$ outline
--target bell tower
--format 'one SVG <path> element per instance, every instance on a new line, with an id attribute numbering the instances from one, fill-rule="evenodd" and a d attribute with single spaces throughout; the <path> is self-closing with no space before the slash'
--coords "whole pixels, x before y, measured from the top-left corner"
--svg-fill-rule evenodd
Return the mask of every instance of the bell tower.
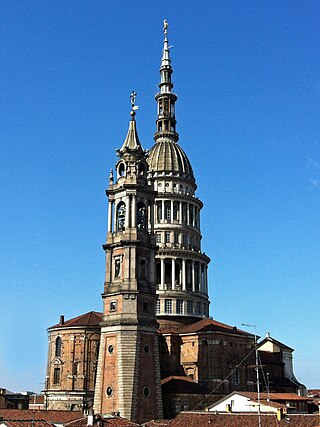
<path id="1" fill-rule="evenodd" d="M 137 107 L 135 103 L 136 94 L 134 91 L 131 95 L 131 118 L 127 135 L 122 147 L 116 151 L 119 159 L 115 166 L 116 172 L 115 179 L 111 170 L 109 180 L 109 187 L 106 191 L 108 199 L 108 225 L 107 240 L 103 247 L 106 254 L 106 268 L 104 290 L 102 296 L 104 304 L 97 377 L 95 391 L 94 409 L 96 413 L 118 413 L 123 417 L 135 422 L 141 423 L 151 419 L 162 418 L 162 401 L 160 383 L 160 371 L 156 313 L 155 265 L 154 208 L 155 193 L 152 186 L 148 185 L 147 178 L 148 165 L 146 160 L 147 154 L 143 149 L 139 140 L 136 127 L 135 114 Z"/>

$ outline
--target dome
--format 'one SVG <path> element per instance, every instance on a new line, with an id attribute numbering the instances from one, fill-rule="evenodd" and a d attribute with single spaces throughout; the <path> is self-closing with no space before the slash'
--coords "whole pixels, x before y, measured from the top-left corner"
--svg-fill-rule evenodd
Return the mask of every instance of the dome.
<path id="1" fill-rule="evenodd" d="M 158 140 L 155 145 L 151 148 L 147 161 L 149 166 L 149 170 L 153 175 L 154 173 L 161 174 L 170 175 L 182 177 L 189 180 L 194 181 L 194 177 L 192 168 L 189 160 L 186 154 L 180 146 L 175 142 L 168 140 Z"/>

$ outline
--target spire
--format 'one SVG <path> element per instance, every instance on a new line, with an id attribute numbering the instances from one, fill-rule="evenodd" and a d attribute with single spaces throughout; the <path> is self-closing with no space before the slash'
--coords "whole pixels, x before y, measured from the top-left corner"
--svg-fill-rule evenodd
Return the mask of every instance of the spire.
<path id="1" fill-rule="evenodd" d="M 136 100 L 137 93 L 133 91 L 130 96 L 131 104 L 131 112 L 130 110 L 131 119 L 129 123 L 129 127 L 127 135 L 123 144 L 121 148 L 117 150 L 117 153 L 120 157 L 124 152 L 129 151 L 139 151 L 143 152 L 143 149 L 140 142 L 137 131 L 135 118 L 136 112 L 135 112 L 138 108 L 138 107 L 135 103 L 135 98 Z"/>
<path id="2" fill-rule="evenodd" d="M 160 69 L 160 76 L 159 93 L 155 96 L 158 106 L 157 131 L 154 136 L 155 142 L 160 138 L 168 139 L 174 142 L 178 141 L 179 137 L 176 131 L 175 108 L 175 101 L 177 100 L 177 96 L 172 91 L 173 85 L 171 81 L 171 75 L 173 71 L 171 64 L 170 53 L 170 48 L 168 38 L 168 28 L 169 28 L 167 20 L 165 19 L 163 28 L 164 38 L 162 55 Z"/>

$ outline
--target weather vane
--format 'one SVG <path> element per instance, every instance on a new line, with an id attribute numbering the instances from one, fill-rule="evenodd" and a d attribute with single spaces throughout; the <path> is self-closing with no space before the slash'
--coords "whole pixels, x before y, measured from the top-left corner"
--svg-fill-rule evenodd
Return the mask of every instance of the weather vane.
<path id="1" fill-rule="evenodd" d="M 134 113 L 137 109 L 138 110 L 139 107 L 136 105 L 135 104 L 137 93 L 134 91 L 132 91 L 130 95 L 131 105 L 131 115 L 133 116 L 136 114 Z"/>
<path id="2" fill-rule="evenodd" d="M 168 32 L 168 27 L 169 27 L 168 23 L 166 19 L 164 19 L 163 24 L 164 24 L 163 27 L 163 32 L 166 37 Z"/>

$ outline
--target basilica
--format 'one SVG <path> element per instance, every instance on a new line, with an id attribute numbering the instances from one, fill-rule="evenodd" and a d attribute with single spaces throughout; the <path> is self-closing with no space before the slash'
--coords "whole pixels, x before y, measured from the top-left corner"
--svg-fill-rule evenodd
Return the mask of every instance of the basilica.
<path id="1" fill-rule="evenodd" d="M 304 387 L 294 377 L 292 363 L 292 349 L 269 336 L 257 343 L 254 335 L 236 327 L 227 325 L 209 317 L 208 274 L 209 257 L 202 251 L 201 216 L 203 204 L 196 194 L 197 186 L 190 160 L 180 145 L 177 129 L 176 108 L 177 95 L 173 91 L 172 68 L 168 38 L 168 25 L 165 20 L 163 46 L 160 70 L 159 91 L 156 96 L 157 116 L 153 147 L 146 151 L 138 137 L 136 117 L 135 93 L 131 93 L 131 109 L 128 133 L 121 147 L 116 150 L 117 160 L 109 175 L 107 237 L 103 247 L 106 257 L 105 279 L 102 296 L 103 302 L 103 313 L 90 311 L 68 321 L 61 315 L 58 323 L 48 328 L 49 345 L 45 395 L 45 404 L 48 409 L 92 410 L 96 413 L 112 413 L 139 423 L 149 420 L 173 416 L 183 409 L 203 408 L 216 397 L 238 390 L 255 391 L 257 386 L 256 370 L 260 371 L 261 388 L 267 391 L 302 392 Z"/>

